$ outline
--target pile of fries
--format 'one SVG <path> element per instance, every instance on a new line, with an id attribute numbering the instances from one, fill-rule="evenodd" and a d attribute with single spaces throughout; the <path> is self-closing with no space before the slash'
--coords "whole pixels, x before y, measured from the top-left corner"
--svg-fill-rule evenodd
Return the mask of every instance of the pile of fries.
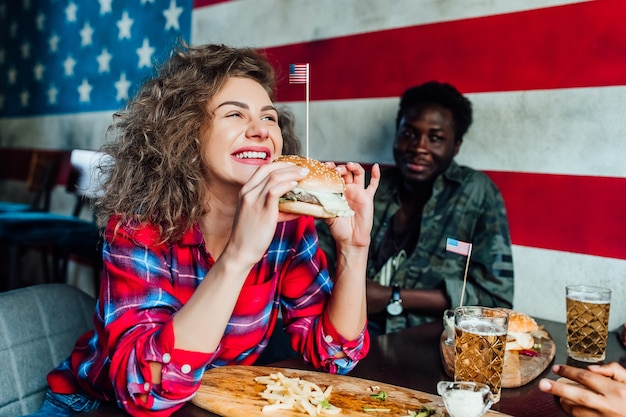
<path id="1" fill-rule="evenodd" d="M 280 372 L 264 376 L 259 376 L 255 378 L 255 382 L 266 385 L 266 389 L 259 394 L 270 403 L 262 407 L 262 413 L 269 413 L 276 410 L 287 409 L 291 409 L 308 414 L 312 417 L 316 417 L 321 414 L 332 415 L 340 413 L 341 409 L 329 403 L 332 387 L 331 385 L 323 391 L 317 384 L 298 378 L 289 378 Z"/>

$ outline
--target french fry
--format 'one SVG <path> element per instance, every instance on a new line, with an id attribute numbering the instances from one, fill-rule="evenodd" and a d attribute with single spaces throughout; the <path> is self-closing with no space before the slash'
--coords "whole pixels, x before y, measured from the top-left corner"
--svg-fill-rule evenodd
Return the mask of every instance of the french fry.
<path id="1" fill-rule="evenodd" d="M 323 390 L 317 384 L 298 378 L 290 378 L 285 376 L 280 372 L 266 376 L 259 376 L 255 378 L 255 382 L 265 385 L 265 390 L 260 393 L 261 397 L 267 400 L 269 404 L 262 407 L 262 412 L 266 414 L 276 410 L 287 409 L 292 409 L 307 414 L 311 417 L 317 417 L 323 414 L 330 415 L 335 415 L 340 413 L 341 409 L 329 403 L 329 399 L 332 391 L 332 385 Z"/>

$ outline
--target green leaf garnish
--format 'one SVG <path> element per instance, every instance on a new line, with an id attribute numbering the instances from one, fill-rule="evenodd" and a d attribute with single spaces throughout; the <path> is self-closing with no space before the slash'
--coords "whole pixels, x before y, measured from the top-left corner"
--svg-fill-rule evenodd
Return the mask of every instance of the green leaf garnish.
<path id="1" fill-rule="evenodd" d="M 381 390 L 376 394 L 370 394 L 371 397 L 377 399 L 384 402 L 388 395 L 387 394 L 385 391 Z"/>

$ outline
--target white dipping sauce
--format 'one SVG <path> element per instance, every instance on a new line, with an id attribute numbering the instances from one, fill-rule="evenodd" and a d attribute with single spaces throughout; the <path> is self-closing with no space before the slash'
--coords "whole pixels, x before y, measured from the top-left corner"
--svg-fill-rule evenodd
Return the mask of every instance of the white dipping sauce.
<path id="1" fill-rule="evenodd" d="M 483 401 L 483 393 L 460 389 L 452 389 L 445 393 L 444 401 L 448 412 L 452 417 L 477 417 L 481 415 L 485 404 Z"/>

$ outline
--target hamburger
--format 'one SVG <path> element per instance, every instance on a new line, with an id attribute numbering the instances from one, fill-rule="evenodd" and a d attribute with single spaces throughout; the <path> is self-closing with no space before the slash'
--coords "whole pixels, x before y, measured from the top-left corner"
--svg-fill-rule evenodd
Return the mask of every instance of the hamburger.
<path id="1" fill-rule="evenodd" d="M 535 320 L 530 316 L 524 313 L 508 309 L 504 309 L 509 315 L 509 322 L 508 326 L 506 350 L 509 351 L 523 351 L 532 350 L 535 345 L 535 339 L 540 339 L 545 336 L 545 332 L 540 328 Z"/>
<path id="2" fill-rule="evenodd" d="M 279 210 L 283 212 L 304 215 L 308 215 L 318 218 L 349 217 L 354 215 L 344 196 L 345 182 L 337 171 L 317 160 L 296 155 L 282 155 L 276 161 L 287 162 L 309 169 L 309 174 L 297 184 L 295 188 L 281 197 L 279 201 Z"/>

